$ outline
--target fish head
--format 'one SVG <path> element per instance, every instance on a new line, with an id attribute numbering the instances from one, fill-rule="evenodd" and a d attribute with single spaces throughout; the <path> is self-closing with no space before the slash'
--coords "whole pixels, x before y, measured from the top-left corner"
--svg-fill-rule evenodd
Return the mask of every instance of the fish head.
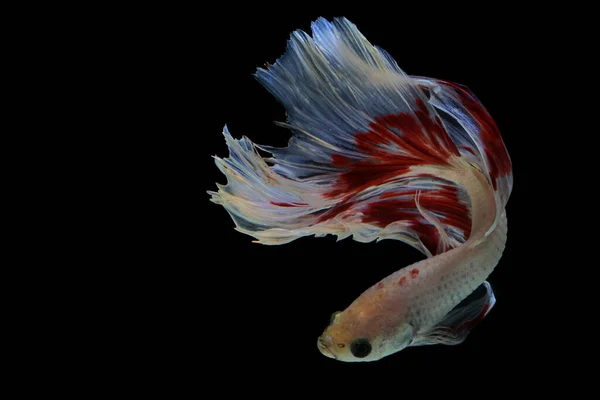
<path id="1" fill-rule="evenodd" d="M 383 311 L 379 313 L 368 310 L 358 310 L 351 307 L 342 312 L 337 312 L 333 314 L 329 325 L 318 339 L 317 346 L 321 353 L 327 357 L 346 362 L 357 362 L 374 361 L 399 351 L 409 346 L 413 339 L 414 335 L 413 327 L 397 316 L 391 317 Z"/>

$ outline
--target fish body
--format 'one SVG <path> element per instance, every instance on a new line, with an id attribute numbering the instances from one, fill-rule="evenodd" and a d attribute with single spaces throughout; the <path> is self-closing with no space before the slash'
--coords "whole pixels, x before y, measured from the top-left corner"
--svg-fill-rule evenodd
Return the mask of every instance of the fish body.
<path id="1" fill-rule="evenodd" d="M 512 165 L 496 124 L 480 102 L 469 90 L 452 82 L 406 75 L 386 52 L 371 45 L 350 21 L 342 18 L 330 22 L 320 18 L 312 24 L 313 37 L 301 31 L 293 33 L 286 52 L 276 63 L 258 71 L 255 76 L 287 109 L 288 121 L 280 124 L 292 130 L 293 136 L 286 148 L 258 147 L 247 138 L 233 139 L 226 126 L 224 133 L 230 154 L 227 159 L 215 158 L 216 164 L 229 180 L 226 186 L 218 185 L 218 192 L 210 192 L 213 201 L 227 210 L 239 231 L 252 236 L 260 243 L 271 245 L 283 244 L 302 236 L 335 234 L 341 239 L 351 236 L 358 242 L 386 239 L 400 240 L 420 250 L 427 258 L 395 272 L 368 289 L 344 310 L 336 314 L 316 343 L 323 355 L 342 361 L 375 361 L 410 346 L 460 343 L 494 306 L 495 298 L 487 279 L 499 261 L 506 242 L 507 223 L 505 207 L 512 189 Z M 259 155 L 258 148 L 273 155 L 267 159 Z"/>
<path id="2" fill-rule="evenodd" d="M 318 340 L 318 346 L 324 355 L 348 361 L 373 361 L 397 352 L 406 347 L 440 343 L 457 344 L 464 340 L 478 319 L 482 319 L 493 306 L 495 301 L 490 285 L 486 283 L 487 301 L 467 303 L 456 324 L 456 316 L 446 319 L 450 312 L 485 281 L 500 260 L 507 238 L 506 212 L 502 211 L 499 221 L 491 232 L 485 235 L 495 219 L 495 207 L 485 207 L 495 203 L 489 201 L 493 196 L 483 182 L 483 178 L 478 171 L 472 170 L 471 174 L 479 176 L 468 179 L 461 179 L 466 187 L 477 193 L 470 193 L 472 199 L 483 196 L 478 203 L 485 209 L 473 211 L 481 216 L 469 239 L 463 244 L 433 257 L 427 258 L 395 272 L 371 287 L 360 296 L 344 311 L 336 315 L 335 319 Z M 367 339 L 372 347 L 378 346 L 377 352 L 373 350 L 365 357 L 354 357 L 348 350 L 344 351 L 346 343 L 351 343 L 357 338 Z M 469 322 L 473 322 L 473 326 L 460 325 Z M 328 349 L 338 349 L 334 353 Z"/>

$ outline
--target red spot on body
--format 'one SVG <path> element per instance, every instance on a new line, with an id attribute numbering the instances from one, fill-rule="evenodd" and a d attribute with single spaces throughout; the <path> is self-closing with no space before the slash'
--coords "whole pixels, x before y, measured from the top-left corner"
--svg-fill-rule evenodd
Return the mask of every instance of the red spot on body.
<path id="1" fill-rule="evenodd" d="M 416 278 L 419 274 L 419 273 L 418 269 L 415 268 L 410 271 L 411 278 Z"/>
<path id="2" fill-rule="evenodd" d="M 382 289 L 384 286 L 383 282 L 379 282 L 377 286 L 377 289 Z"/>
<path id="3" fill-rule="evenodd" d="M 398 284 L 401 286 L 406 284 L 406 282 L 407 278 L 404 276 L 399 279 Z"/>

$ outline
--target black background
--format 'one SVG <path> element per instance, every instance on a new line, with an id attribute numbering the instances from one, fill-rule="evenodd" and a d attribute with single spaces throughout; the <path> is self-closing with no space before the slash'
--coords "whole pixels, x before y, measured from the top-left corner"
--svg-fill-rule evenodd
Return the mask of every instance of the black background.
<path id="1" fill-rule="evenodd" d="M 287 4 L 264 12 L 256 8 L 228 10 L 226 6 L 191 16 L 183 9 L 168 22 L 174 59 L 169 71 L 178 91 L 178 125 L 182 157 L 193 157 L 187 164 L 194 206 L 192 212 L 173 211 L 183 227 L 172 233 L 183 241 L 174 248 L 173 266 L 165 274 L 164 294 L 171 306 L 163 311 L 172 321 L 172 328 L 162 327 L 178 339 L 165 344 L 180 383 L 189 383 L 200 377 L 202 385 L 216 385 L 222 393 L 311 395 L 321 391 L 388 390 L 399 395 L 460 395 L 476 393 L 491 381 L 495 390 L 509 390 L 516 384 L 535 391 L 554 364 L 556 334 L 547 317 L 545 288 L 540 279 L 546 262 L 540 259 L 542 222 L 549 205 L 538 195 L 544 187 L 542 158 L 546 150 L 536 117 L 535 82 L 554 39 L 552 30 L 537 13 L 503 13 L 498 9 L 455 11 L 423 6 L 410 9 L 326 9 Z M 285 121 L 285 110 L 251 75 L 266 62 L 274 63 L 283 53 L 290 33 L 297 28 L 310 32 L 310 23 L 319 17 L 347 16 L 372 43 L 388 51 L 406 73 L 448 80 L 466 85 L 476 94 L 497 122 L 513 163 L 514 188 L 507 207 L 508 242 L 502 259 L 489 279 L 498 300 L 494 309 L 460 346 L 413 347 L 373 363 L 343 363 L 322 356 L 315 345 L 332 312 L 344 309 L 364 290 L 391 273 L 424 257 L 405 244 L 393 241 L 363 244 L 347 239 L 305 237 L 282 246 L 264 246 L 252 242 L 252 238 L 237 232 L 225 209 L 210 202 L 206 190 L 216 190 L 215 182 L 226 183 L 211 156 L 228 156 L 221 130 L 226 123 L 235 139 L 245 135 L 258 144 L 285 146 L 291 134 L 286 130 L 275 126 L 272 121 Z"/>

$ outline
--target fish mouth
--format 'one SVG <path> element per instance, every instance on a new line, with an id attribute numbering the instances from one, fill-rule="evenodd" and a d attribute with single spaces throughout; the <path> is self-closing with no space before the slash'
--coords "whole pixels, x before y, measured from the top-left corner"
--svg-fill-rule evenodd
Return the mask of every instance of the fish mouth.
<path id="1" fill-rule="evenodd" d="M 322 336 L 318 339 L 317 345 L 322 354 L 330 358 L 337 359 L 336 355 L 330 350 Z"/>

